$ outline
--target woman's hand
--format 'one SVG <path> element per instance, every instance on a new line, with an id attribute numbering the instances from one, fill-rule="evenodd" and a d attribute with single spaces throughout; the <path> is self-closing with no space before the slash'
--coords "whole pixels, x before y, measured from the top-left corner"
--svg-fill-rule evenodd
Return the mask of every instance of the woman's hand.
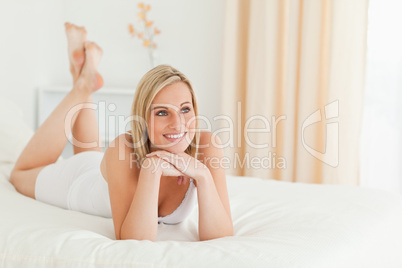
<path id="1" fill-rule="evenodd" d="M 177 169 L 171 164 L 167 162 L 155 155 L 154 156 L 150 156 L 145 159 L 141 168 L 148 169 L 154 174 L 158 174 L 158 176 L 177 177 L 177 181 L 178 185 L 185 184 L 188 179 L 188 177 Z"/>
<path id="2" fill-rule="evenodd" d="M 181 173 L 181 177 L 183 174 L 196 180 L 204 178 L 209 171 L 208 167 L 198 160 L 185 153 L 180 153 L 176 154 L 165 151 L 160 150 L 145 155 L 148 157 L 157 157 L 161 159 Z"/>
<path id="3" fill-rule="evenodd" d="M 183 177 L 184 174 L 183 174 L 172 165 L 163 160 L 155 155 L 156 156 L 151 156 L 146 158 L 143 162 L 141 169 L 145 169 L 149 170 L 152 174 L 156 174 L 160 176 L 172 176 Z"/>

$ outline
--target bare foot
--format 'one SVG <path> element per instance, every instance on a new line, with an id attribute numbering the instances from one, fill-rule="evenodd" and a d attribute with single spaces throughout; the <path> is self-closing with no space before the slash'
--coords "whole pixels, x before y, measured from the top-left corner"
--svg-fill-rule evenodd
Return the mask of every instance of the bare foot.
<path id="1" fill-rule="evenodd" d="M 80 75 L 79 76 L 76 84 L 79 90 L 82 90 L 91 93 L 99 89 L 103 86 L 103 79 L 99 72 L 98 73 L 97 67 L 101 59 L 103 52 L 101 48 L 94 42 L 86 41 L 85 44 L 85 62 Z"/>
<path id="2" fill-rule="evenodd" d="M 73 24 L 66 22 L 65 25 L 65 29 L 67 37 L 68 43 L 68 53 L 70 64 L 70 71 L 73 77 L 74 85 L 77 80 L 81 72 L 81 70 L 85 60 L 85 51 L 84 45 L 86 38 L 87 33 L 84 27 L 79 27 Z"/>

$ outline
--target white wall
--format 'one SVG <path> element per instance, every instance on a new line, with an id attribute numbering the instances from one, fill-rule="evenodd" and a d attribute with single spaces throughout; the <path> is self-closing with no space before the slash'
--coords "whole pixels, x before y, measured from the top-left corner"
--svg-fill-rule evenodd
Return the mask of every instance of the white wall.
<path id="1" fill-rule="evenodd" d="M 23 110 L 27 121 L 31 127 L 35 127 L 35 87 L 42 84 L 46 84 L 50 82 L 49 80 L 52 61 L 56 50 L 57 40 L 52 37 L 52 33 L 55 29 L 54 25 L 61 24 L 60 16 L 61 8 L 61 3 L 57 1 L 47 0 L 34 1 L 24 0 L 12 1 L 14 0 L 0 0 L 0 96 L 5 96 L 18 104 Z"/>
<path id="2" fill-rule="evenodd" d="M 100 67 L 100 71 L 104 77 L 106 87 L 135 87 L 139 79 L 150 68 L 146 52 L 138 39 L 134 39 L 128 34 L 127 25 L 131 23 L 137 24 L 138 1 L 119 0 L 115 1 L 103 0 L 38 0 L 34 1 L 24 0 L 0 0 L 0 95 L 8 97 L 23 108 L 26 119 L 33 128 L 35 124 L 36 87 L 50 85 L 71 85 L 71 77 L 69 73 L 66 41 L 63 22 L 67 21 L 85 26 L 88 32 L 88 39 L 95 41 L 103 48 L 104 54 Z M 149 19 L 153 20 L 162 32 L 156 39 L 158 45 L 159 63 L 170 64 L 185 73 L 195 84 L 200 106 L 200 113 L 210 118 L 220 113 L 221 65 L 224 5 L 224 0 L 180 0 L 162 1 L 150 0 L 145 2 L 151 4 L 152 9 L 149 13 Z"/>
<path id="3" fill-rule="evenodd" d="M 401 1 L 385 0 L 370 0 L 368 27 L 368 44 L 366 78 L 365 104 L 360 149 L 361 147 L 361 184 L 368 187 L 381 189 L 402 194 L 402 121 L 400 117 L 402 113 L 402 81 L 401 77 L 402 69 L 402 37 L 399 33 L 402 20 L 400 13 L 402 6 Z"/>

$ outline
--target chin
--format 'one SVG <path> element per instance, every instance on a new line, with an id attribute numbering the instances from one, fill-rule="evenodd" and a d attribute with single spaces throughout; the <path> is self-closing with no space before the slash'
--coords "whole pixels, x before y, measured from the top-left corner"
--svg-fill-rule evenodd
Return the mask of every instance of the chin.
<path id="1" fill-rule="evenodd" d="M 185 146 L 171 146 L 163 148 L 163 150 L 165 150 L 172 153 L 176 153 L 175 154 L 184 152 L 189 146 L 189 145 Z"/>
<path id="2" fill-rule="evenodd" d="M 156 150 L 161 150 L 168 151 L 168 152 L 176 154 L 184 152 L 184 151 L 191 145 L 187 143 L 181 144 L 180 143 L 178 144 L 173 145 L 169 144 L 157 145 L 158 146 L 153 145 L 153 149 Z"/>

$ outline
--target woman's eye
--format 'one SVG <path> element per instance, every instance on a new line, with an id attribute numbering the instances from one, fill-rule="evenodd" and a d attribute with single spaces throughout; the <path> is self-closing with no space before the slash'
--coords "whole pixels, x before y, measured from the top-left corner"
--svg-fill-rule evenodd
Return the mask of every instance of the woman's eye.
<path id="1" fill-rule="evenodd" d="M 163 110 L 159 111 L 155 114 L 158 116 L 165 116 L 167 115 L 167 111 Z M 184 113 L 188 113 L 191 109 L 188 107 L 186 107 L 182 109 L 183 114 Z"/>
<path id="2" fill-rule="evenodd" d="M 155 114 L 159 116 L 159 115 L 163 115 L 161 116 L 166 115 L 166 111 L 159 111 Z"/>
<path id="3" fill-rule="evenodd" d="M 188 113 L 191 109 L 188 107 L 186 107 L 181 110 L 183 111 L 184 109 L 185 113 Z"/>

